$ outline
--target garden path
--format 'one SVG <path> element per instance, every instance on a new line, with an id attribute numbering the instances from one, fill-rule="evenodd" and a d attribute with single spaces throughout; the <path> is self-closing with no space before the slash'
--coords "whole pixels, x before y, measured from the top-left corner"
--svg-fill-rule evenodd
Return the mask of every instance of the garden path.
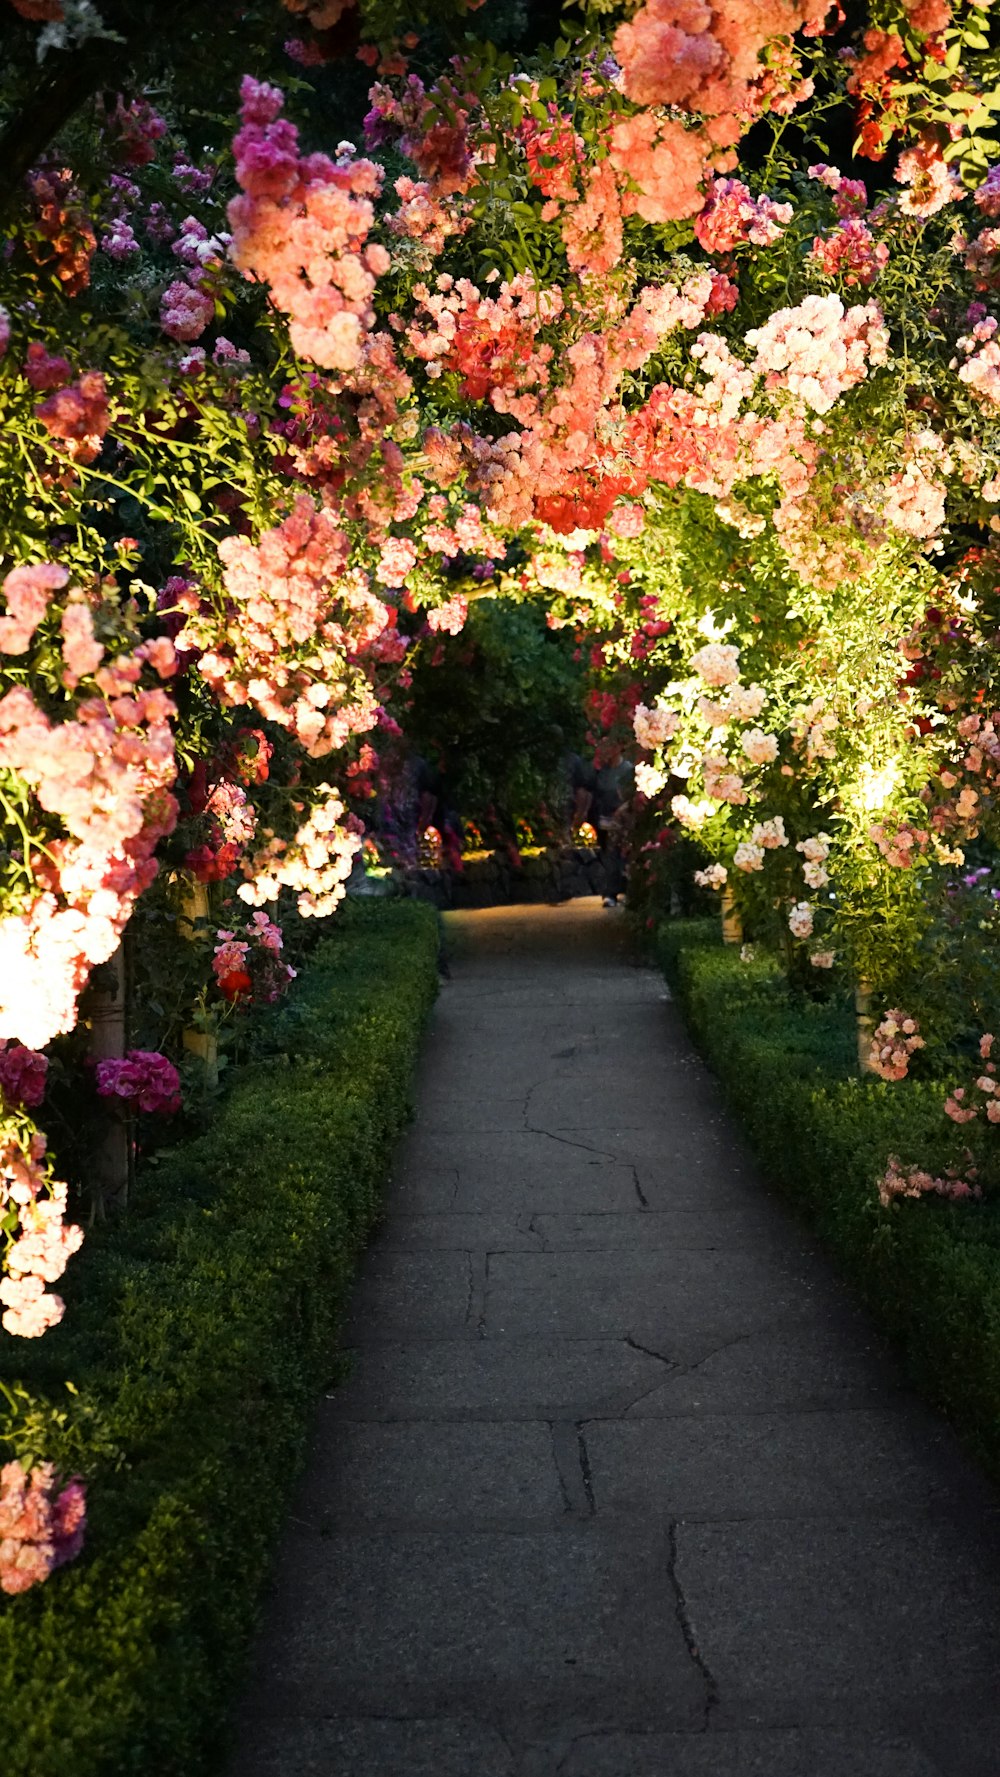
<path id="1" fill-rule="evenodd" d="M 655 971 L 629 965 L 621 922 L 589 900 L 555 908 L 496 908 L 452 917 L 453 977 L 443 990 L 423 1062 L 416 1121 L 399 1153 L 385 1227 L 366 1260 L 347 1337 L 359 1354 L 353 1378 L 324 1402 L 263 1622 L 231 1777 L 920 1777 L 996 1777 L 1000 1767 L 1000 1547 L 996 1495 L 967 1467 L 947 1430 L 909 1394 L 823 1257 L 757 1177 Z"/>

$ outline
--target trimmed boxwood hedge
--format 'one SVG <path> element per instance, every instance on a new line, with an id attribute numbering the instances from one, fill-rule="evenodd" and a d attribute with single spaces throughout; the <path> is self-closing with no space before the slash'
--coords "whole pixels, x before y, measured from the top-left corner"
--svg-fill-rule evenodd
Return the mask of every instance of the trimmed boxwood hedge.
<path id="1" fill-rule="evenodd" d="M 359 1253 L 377 1214 L 392 1147 L 409 1112 L 412 1072 L 424 1020 L 436 990 L 438 937 L 435 912 L 414 902 L 347 905 L 288 1004 L 271 1014 L 265 1053 L 236 1078 L 207 1133 L 149 1167 L 127 1216 L 93 1231 L 67 1274 L 64 1324 L 38 1342 L 3 1340 L 5 1360 L 36 1390 L 57 1397 L 67 1376 L 101 1415 L 90 1482 L 90 1522 L 84 1555 L 44 1585 L 0 1605 L 0 1770 L 13 1777 L 192 1777 L 220 1769 L 216 1728 L 241 1665 L 270 1553 L 304 1446 L 313 1400 L 336 1366 L 334 1336 Z M 124 1455 L 121 1467 L 107 1456 L 109 1442 Z"/>
<path id="2" fill-rule="evenodd" d="M 942 1142 L 942 1085 L 909 1080 L 897 1085 L 855 1077 L 854 1027 L 846 1004 L 814 1002 L 790 993 L 778 971 L 766 962 L 744 962 L 720 941 L 717 921 L 674 921 L 659 927 L 657 953 L 693 1034 L 747 1132 L 766 1176 L 800 1207 L 858 1288 L 873 1316 L 901 1350 L 913 1382 L 952 1420 L 977 1458 L 1000 1479 L 1000 1203 L 953 1205 L 938 1199 L 900 1201 L 886 1209 L 879 1205 L 875 1185 L 890 1151 L 917 1163 Z"/>

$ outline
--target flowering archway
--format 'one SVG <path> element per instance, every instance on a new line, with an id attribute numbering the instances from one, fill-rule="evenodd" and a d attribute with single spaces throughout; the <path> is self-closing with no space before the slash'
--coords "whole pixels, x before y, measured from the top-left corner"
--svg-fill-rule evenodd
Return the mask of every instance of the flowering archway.
<path id="1" fill-rule="evenodd" d="M 567 14 L 559 33 L 498 18 L 498 42 L 475 38 L 476 9 L 265 0 L 203 25 L 195 8 L 9 0 L 3 20 L 9 237 L 1 284 L 0 607 L 0 1010 L 2 1321 L 12 1339 L 36 1338 L 62 1316 L 57 1281 L 83 1238 L 43 1132 L 47 1049 L 118 1117 L 119 1159 L 140 1116 L 168 1114 L 212 1057 L 220 1024 L 287 991 L 295 975 L 282 930 L 335 912 L 400 744 L 414 666 L 464 627 L 472 598 L 533 599 L 586 649 L 597 728 L 622 731 L 637 757 L 636 881 L 723 895 L 728 930 L 769 951 L 803 992 L 856 991 L 865 1031 L 861 1063 L 891 1080 L 922 1063 L 975 1065 L 945 1107 L 974 1143 L 996 1122 L 991 1049 L 997 983 L 980 953 L 997 920 L 986 877 L 995 853 L 1000 750 L 995 533 L 1000 527 L 1000 228 L 997 47 L 983 0 L 881 0 L 862 23 L 820 0 L 661 0 Z M 135 973 L 149 1037 L 126 1051 L 123 1026 L 85 1069 L 80 1029 L 97 1025 L 109 967 Z M 957 1171 L 933 1178 L 910 1156 L 882 1192 L 974 1189 Z M 52 1567 L 76 1549 L 77 1495 L 53 1497 Z M 332 119 L 348 113 L 358 140 L 339 139 Z"/>

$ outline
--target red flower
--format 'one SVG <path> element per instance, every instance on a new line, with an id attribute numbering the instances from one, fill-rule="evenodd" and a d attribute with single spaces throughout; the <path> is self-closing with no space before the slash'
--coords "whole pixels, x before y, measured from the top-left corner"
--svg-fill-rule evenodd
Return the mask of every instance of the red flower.
<path id="1" fill-rule="evenodd" d="M 227 999 L 234 1001 L 242 994 L 252 992 L 252 981 L 250 975 L 244 970 L 236 970 L 220 978 L 219 983 L 220 990 Z"/>

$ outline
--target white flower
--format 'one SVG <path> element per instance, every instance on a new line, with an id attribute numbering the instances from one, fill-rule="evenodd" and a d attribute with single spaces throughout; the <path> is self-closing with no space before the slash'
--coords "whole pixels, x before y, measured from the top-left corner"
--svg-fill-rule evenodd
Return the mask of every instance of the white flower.
<path id="1" fill-rule="evenodd" d="M 682 826 L 698 830 L 715 811 L 715 806 L 711 801 L 703 800 L 695 803 L 685 795 L 678 795 L 671 799 L 671 811 Z"/>
<path id="2" fill-rule="evenodd" d="M 812 966 L 816 968 L 829 969 L 833 967 L 836 953 L 832 950 L 812 952 L 809 959 Z"/>
<path id="3" fill-rule="evenodd" d="M 665 788 L 668 780 L 666 773 L 647 763 L 641 762 L 635 766 L 635 777 L 636 787 L 640 794 L 647 797 L 653 797 Z"/>
<path id="4" fill-rule="evenodd" d="M 736 849 L 733 862 L 736 868 L 748 873 L 762 870 L 765 856 L 763 847 L 755 843 L 743 842 Z"/>
<path id="5" fill-rule="evenodd" d="M 766 764 L 774 761 L 778 754 L 778 742 L 776 737 L 765 733 L 759 728 L 753 728 L 742 737 L 742 747 L 750 761 L 755 764 Z"/>
<path id="6" fill-rule="evenodd" d="M 792 909 L 789 915 L 788 925 L 794 937 L 805 938 L 811 935 L 813 928 L 813 911 L 809 903 L 799 902 Z"/>
<path id="7" fill-rule="evenodd" d="M 803 873 L 806 884 L 811 888 L 817 889 L 829 882 L 829 874 L 822 863 L 806 862 L 803 867 Z"/>

